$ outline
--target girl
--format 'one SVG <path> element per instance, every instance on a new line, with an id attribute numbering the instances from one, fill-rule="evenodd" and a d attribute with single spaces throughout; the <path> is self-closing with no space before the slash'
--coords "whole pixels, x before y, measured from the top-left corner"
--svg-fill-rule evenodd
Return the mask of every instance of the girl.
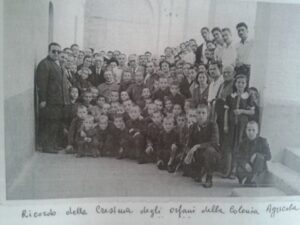
<path id="1" fill-rule="evenodd" d="M 246 89 L 247 83 L 247 76 L 243 74 L 238 74 L 234 83 L 235 90 L 231 95 L 227 96 L 224 108 L 225 108 L 224 121 L 224 134 L 225 134 L 222 148 L 225 153 L 227 153 L 225 159 L 225 172 L 224 176 L 230 178 L 235 172 L 236 168 L 236 156 L 245 131 L 246 126 L 248 121 L 248 117 L 254 115 L 254 107 L 249 94 Z"/>
<path id="2" fill-rule="evenodd" d="M 207 74 L 204 72 L 199 72 L 196 77 L 195 81 L 197 85 L 193 90 L 192 93 L 192 101 L 195 106 L 199 105 L 200 104 L 207 104 L 208 92 L 209 87 L 208 82 L 209 79 L 208 78 Z"/>

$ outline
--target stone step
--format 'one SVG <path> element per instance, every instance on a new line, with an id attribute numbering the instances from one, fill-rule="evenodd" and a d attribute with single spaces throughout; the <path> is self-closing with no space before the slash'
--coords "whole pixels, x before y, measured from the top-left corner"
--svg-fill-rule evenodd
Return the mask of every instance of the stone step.
<path id="1" fill-rule="evenodd" d="M 274 186 L 282 191 L 288 195 L 299 195 L 300 193 L 300 174 L 284 165 L 278 162 L 269 162 L 268 165 L 269 170 L 268 177 L 268 183 L 273 186 Z"/>
<path id="2" fill-rule="evenodd" d="M 283 164 L 289 168 L 296 171 L 296 172 L 300 173 L 300 149 L 294 148 L 286 148 L 283 153 L 282 164 Z"/>
<path id="3" fill-rule="evenodd" d="M 276 188 L 270 187 L 262 187 L 252 188 L 246 187 L 242 187 L 240 188 L 234 188 L 232 191 L 231 196 L 234 197 L 262 197 L 281 196 L 285 196 L 286 194 L 280 190 Z"/>

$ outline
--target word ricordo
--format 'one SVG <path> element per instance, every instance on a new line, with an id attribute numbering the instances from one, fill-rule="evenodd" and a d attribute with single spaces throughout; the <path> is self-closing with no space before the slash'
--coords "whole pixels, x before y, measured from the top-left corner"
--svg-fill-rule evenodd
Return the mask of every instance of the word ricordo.
<path id="1" fill-rule="evenodd" d="M 36 211 L 23 209 L 21 214 L 21 218 L 31 218 L 48 217 L 52 217 L 56 216 L 56 211 L 51 209 L 50 209 L 46 211 Z"/>

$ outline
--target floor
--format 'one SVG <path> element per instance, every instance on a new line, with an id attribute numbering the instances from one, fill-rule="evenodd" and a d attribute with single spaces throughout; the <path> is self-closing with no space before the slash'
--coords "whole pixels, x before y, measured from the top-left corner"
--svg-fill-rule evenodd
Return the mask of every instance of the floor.
<path id="1" fill-rule="evenodd" d="M 22 172 L 15 180 L 13 184 L 7 191 L 7 199 L 11 200 L 32 199 L 78 198 L 85 197 L 165 197 L 227 197 L 231 195 L 232 189 L 239 186 L 236 181 L 214 177 L 214 186 L 210 189 L 205 189 L 198 183 L 194 182 L 191 178 L 183 177 L 179 174 L 169 174 L 168 172 L 159 170 L 152 164 L 148 164 L 140 165 L 133 161 L 127 159 L 119 160 L 112 158 L 76 158 L 72 155 L 58 154 L 49 154 L 36 152 L 31 161 L 27 163 Z"/>

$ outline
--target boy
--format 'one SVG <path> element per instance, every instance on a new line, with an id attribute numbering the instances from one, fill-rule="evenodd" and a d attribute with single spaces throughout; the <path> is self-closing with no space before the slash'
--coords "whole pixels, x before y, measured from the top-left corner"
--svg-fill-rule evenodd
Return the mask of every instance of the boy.
<path id="1" fill-rule="evenodd" d="M 170 89 L 170 93 L 171 93 L 169 97 L 171 100 L 173 104 L 180 104 L 182 108 L 183 107 L 184 107 L 185 98 L 181 93 L 180 95 L 179 88 L 179 83 L 177 81 L 173 81 L 171 84 Z"/>
<path id="2" fill-rule="evenodd" d="M 188 144 L 187 145 L 190 150 L 188 152 L 185 158 L 184 163 L 187 165 L 191 165 L 197 175 L 195 180 L 201 182 L 203 176 L 206 172 L 206 182 L 202 185 L 206 188 L 211 188 L 213 184 L 212 181 L 212 176 L 217 162 L 219 158 L 219 138 L 218 127 L 216 123 L 209 121 L 209 110 L 207 105 L 201 104 L 197 107 L 197 122 L 190 127 L 189 132 Z M 194 157 L 194 163 L 191 162 Z"/>
<path id="3" fill-rule="evenodd" d="M 65 153 L 70 153 L 70 154 L 78 152 L 77 151 L 77 146 L 75 140 L 76 136 L 79 131 L 81 126 L 84 119 L 88 114 L 88 112 L 86 106 L 82 105 L 78 105 L 77 107 L 76 114 L 75 118 L 72 121 L 69 129 L 68 136 L 68 144 L 65 151 L 67 152 Z"/>
<path id="4" fill-rule="evenodd" d="M 111 91 L 116 90 L 114 91 L 118 91 L 119 89 L 119 85 L 114 82 L 114 78 L 112 72 L 113 71 L 107 70 L 104 74 L 105 81 L 106 82 L 101 84 L 97 87 L 99 91 L 99 95 L 100 95 L 104 96 L 106 101 L 109 102 L 109 99 L 111 95 Z"/>
<path id="5" fill-rule="evenodd" d="M 113 151 L 112 143 L 113 143 L 112 129 L 112 125 L 109 123 L 108 118 L 106 115 L 103 115 L 99 117 L 98 128 L 98 134 L 97 132 L 98 138 L 98 143 L 99 141 L 98 148 L 101 157 L 106 156 L 113 156 L 115 155 Z"/>
<path id="6" fill-rule="evenodd" d="M 92 92 L 88 90 L 86 91 L 82 94 L 82 104 L 86 106 L 88 110 L 89 111 L 92 107 L 91 101 L 93 100 Z"/>
<path id="7" fill-rule="evenodd" d="M 135 104 L 138 104 L 139 100 L 140 102 L 142 98 L 142 91 L 144 87 L 143 80 L 143 75 L 142 71 L 138 70 L 135 75 L 135 83 L 131 84 L 127 90 L 128 93 L 130 97 Z"/>
<path id="8" fill-rule="evenodd" d="M 174 104 L 172 113 L 173 113 L 174 118 L 176 119 L 178 115 L 179 115 L 183 112 L 182 107 L 180 104 Z"/>
<path id="9" fill-rule="evenodd" d="M 165 77 L 160 77 L 159 80 L 159 88 L 158 90 L 154 92 L 153 96 L 153 100 L 159 99 L 159 100 L 163 101 L 165 96 L 170 96 L 171 93 L 170 92 L 168 85 L 168 79 Z"/>
<path id="10" fill-rule="evenodd" d="M 257 135 L 259 130 L 257 121 L 248 121 L 246 129 L 247 138 L 243 140 L 240 146 L 239 151 L 237 158 L 237 176 L 240 184 L 255 186 L 256 184 L 255 179 L 260 175 L 267 170 L 267 161 L 271 160 L 271 155 L 269 145 L 266 139 Z"/>
<path id="11" fill-rule="evenodd" d="M 146 163 L 144 150 L 145 148 L 145 123 L 140 114 L 140 110 L 139 106 L 135 105 L 134 106 L 133 105 L 129 111 L 129 113 L 130 119 L 126 122 L 126 126 L 129 132 L 129 140 L 128 145 L 129 143 L 128 149 L 130 149 L 131 150 L 129 154 L 132 159 L 137 159 L 139 164 L 141 164 Z"/>
<path id="12" fill-rule="evenodd" d="M 148 98 L 149 100 L 151 96 L 150 89 L 148 87 L 144 87 L 142 90 L 141 98 L 138 100 L 137 105 L 140 105 L 138 106 L 142 109 L 144 109 L 146 105 L 146 101 Z"/>
<path id="13" fill-rule="evenodd" d="M 160 133 L 159 137 L 158 152 L 158 158 L 157 165 L 158 169 L 162 170 L 166 169 L 171 173 L 175 171 L 175 161 L 179 148 L 179 140 L 178 133 L 175 131 L 174 126 L 174 119 L 171 117 L 165 117 L 163 120 L 163 129 Z"/>
<path id="14" fill-rule="evenodd" d="M 155 98 L 154 103 L 156 106 L 156 110 L 162 112 L 163 112 L 163 101 L 160 99 L 156 99 Z"/>
<path id="15" fill-rule="evenodd" d="M 94 157 L 98 157 L 98 150 L 97 148 L 98 146 L 97 129 L 94 128 L 94 117 L 90 115 L 87 115 L 84 119 L 81 127 L 78 133 L 77 133 L 75 141 L 78 147 L 78 151 L 76 157 L 81 157 L 86 156 L 90 154 Z"/>
<path id="16" fill-rule="evenodd" d="M 159 141 L 160 133 L 162 130 L 162 117 L 163 119 L 161 112 L 157 111 L 158 112 L 154 112 L 151 116 L 152 122 L 148 124 L 147 129 L 147 137 L 146 141 L 147 145 L 146 151 L 147 157 L 148 155 L 151 160 L 151 161 L 155 162 L 157 158 L 158 147 Z"/>
<path id="17" fill-rule="evenodd" d="M 119 92 L 116 90 L 112 90 L 111 92 L 110 99 L 110 103 L 117 102 L 119 102 Z"/>

